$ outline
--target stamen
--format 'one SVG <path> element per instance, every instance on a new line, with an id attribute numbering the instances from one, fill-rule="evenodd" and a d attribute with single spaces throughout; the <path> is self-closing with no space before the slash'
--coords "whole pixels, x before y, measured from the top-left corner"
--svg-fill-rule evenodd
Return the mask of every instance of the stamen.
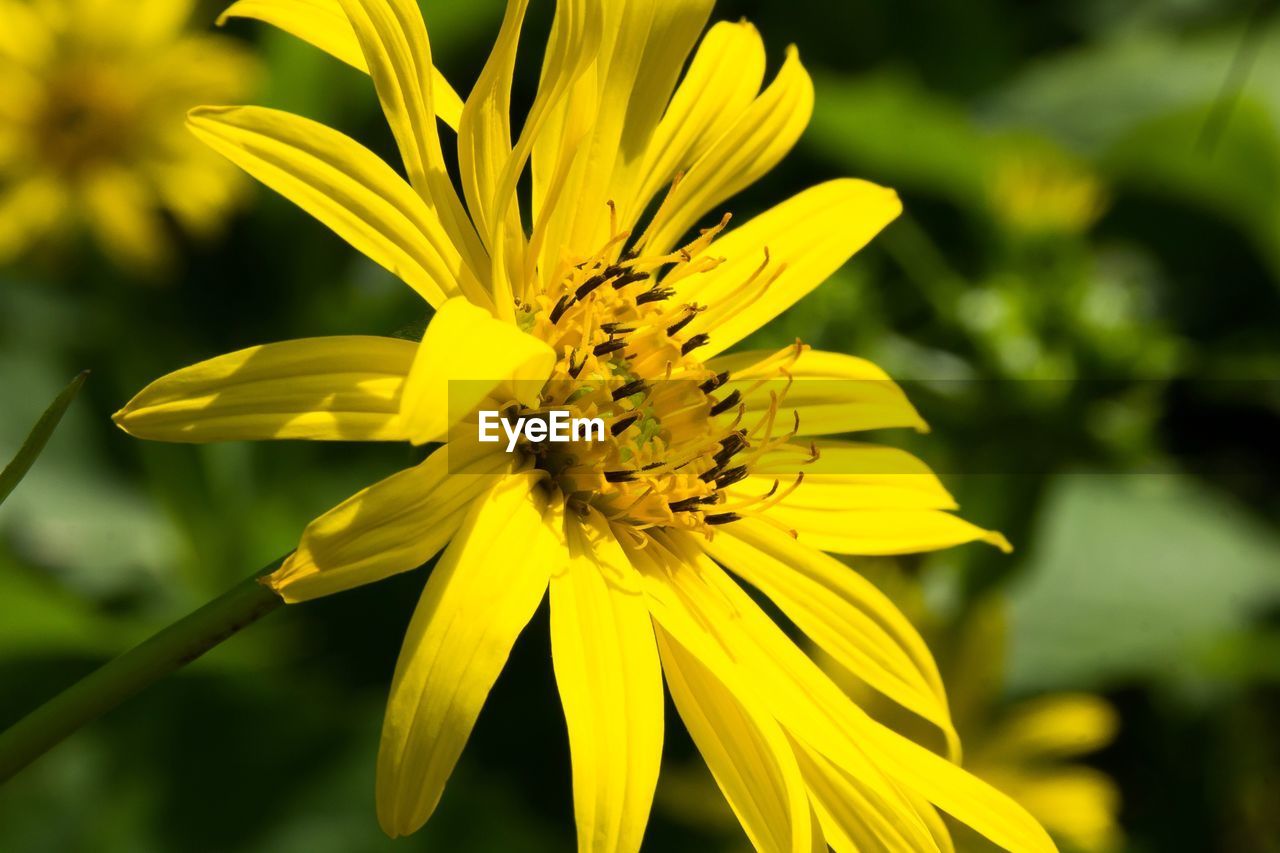
<path id="1" fill-rule="evenodd" d="M 633 424 L 640 419 L 641 414 L 633 414 L 624 417 L 617 421 L 611 426 L 610 431 L 613 436 L 617 437 Z"/>
<path id="2" fill-rule="evenodd" d="M 700 385 L 699 388 L 704 394 L 709 394 L 727 382 L 730 374 L 726 371 L 718 374 Z"/>
<path id="3" fill-rule="evenodd" d="M 717 416 L 733 408 L 739 401 L 741 397 L 740 390 L 735 389 L 730 395 L 723 400 L 713 405 L 710 414 L 713 416 Z"/>
<path id="4" fill-rule="evenodd" d="M 647 385 L 644 380 L 634 380 L 614 390 L 611 396 L 614 401 L 618 401 L 647 390 Z"/>
<path id="5" fill-rule="evenodd" d="M 703 332 L 691 338 L 682 345 L 681 350 L 682 355 L 687 355 L 694 350 L 709 343 L 711 337 Z"/>
<path id="6" fill-rule="evenodd" d="M 593 354 L 599 357 L 624 349 L 627 345 L 626 340 L 616 339 L 598 345 L 593 348 Z"/>

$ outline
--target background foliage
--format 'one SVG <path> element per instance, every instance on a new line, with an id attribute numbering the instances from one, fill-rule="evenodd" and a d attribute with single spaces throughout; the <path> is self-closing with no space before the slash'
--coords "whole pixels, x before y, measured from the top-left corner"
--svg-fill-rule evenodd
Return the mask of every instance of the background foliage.
<path id="1" fill-rule="evenodd" d="M 1119 784 L 1125 848 L 1137 851 L 1280 851 L 1280 479 L 1280 26 L 1275 3 L 1209 0 L 1027 4 L 1008 0 L 774 3 L 722 0 L 717 18 L 749 17 L 763 32 L 775 64 L 793 41 L 817 78 L 817 113 L 796 154 L 732 206 L 741 218 L 819 179 L 850 173 L 899 188 L 908 213 L 823 288 L 758 335 L 755 343 L 807 342 L 872 358 L 906 383 L 934 433 L 884 439 L 911 445 L 940 470 L 972 521 L 1005 532 L 1018 548 L 1010 557 L 977 545 L 902 564 L 954 635 L 988 595 L 1004 596 L 1008 615 L 1000 694 L 1004 702 L 1067 689 L 1104 694 L 1120 712 L 1116 741 L 1088 759 Z M 397 332 L 424 322 L 415 296 L 288 203 L 260 190 L 219 242 L 187 245 L 169 276 L 138 281 L 104 263 L 86 242 L 0 271 L 0 458 L 8 458 L 56 392 L 85 367 L 94 374 L 33 472 L 0 512 L 0 726 L 92 668 L 290 548 L 308 519 L 405 462 L 401 447 L 287 444 L 192 447 L 137 443 L 112 428 L 107 416 L 147 381 L 178 366 L 250 344 L 308 335 Z M 285 609 L 71 739 L 0 791 L 0 851 L 361 851 L 387 848 L 373 815 L 373 769 L 381 713 L 397 649 L 423 577 L 419 572 L 321 602 Z M 572 836 L 567 745 L 551 674 L 544 611 L 525 634 L 486 709 L 436 818 L 398 849 L 566 850 Z M 366 78 L 266 27 L 234 24 L 268 64 L 257 102 L 301 112 L 392 150 Z M 438 62 L 461 91 L 477 74 L 501 11 L 498 0 L 424 2 Z M 649 831 L 650 850 L 730 849 L 743 842 L 687 797 L 666 795 Z M 673 720 L 667 746 L 672 766 L 688 765 L 693 750 Z"/>

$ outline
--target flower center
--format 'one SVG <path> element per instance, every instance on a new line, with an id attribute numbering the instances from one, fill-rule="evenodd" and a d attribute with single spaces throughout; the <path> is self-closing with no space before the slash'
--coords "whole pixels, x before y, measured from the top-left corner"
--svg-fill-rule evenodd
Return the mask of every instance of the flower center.
<path id="1" fill-rule="evenodd" d="M 767 494 L 737 500 L 725 490 L 747 478 L 753 461 L 794 436 L 774 434 L 778 399 L 750 423 L 741 388 L 729 388 L 730 375 L 702 363 L 697 350 L 709 342 L 709 335 L 685 330 L 705 307 L 676 300 L 673 282 L 710 271 L 720 262 L 700 255 L 727 223 L 727 218 L 675 254 L 653 257 L 621 249 L 626 233 L 614 239 L 592 258 L 568 266 L 556 282 L 527 303 L 517 303 L 518 319 L 525 330 L 547 342 L 561 356 L 541 394 L 541 407 L 518 412 L 527 419 L 561 409 L 576 417 L 601 418 L 607 427 L 604 442 L 526 443 L 522 450 L 545 471 L 573 509 L 595 508 L 611 520 L 634 528 L 669 527 L 703 531 L 757 512 L 788 494 L 800 481 L 781 491 L 776 481 Z"/>
<path id="2" fill-rule="evenodd" d="M 51 76 L 45 89 L 42 107 L 35 116 L 34 137 L 44 159 L 65 174 L 78 174 L 96 162 L 117 158 L 127 148 L 135 111 L 123 95 L 123 87 L 117 84 L 107 69 L 75 65 Z"/>

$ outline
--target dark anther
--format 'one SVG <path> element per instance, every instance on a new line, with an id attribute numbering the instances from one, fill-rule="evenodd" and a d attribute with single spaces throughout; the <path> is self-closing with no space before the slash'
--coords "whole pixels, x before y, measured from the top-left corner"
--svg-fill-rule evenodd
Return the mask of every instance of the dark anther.
<path id="1" fill-rule="evenodd" d="M 694 496 L 667 504 L 672 512 L 684 512 L 696 510 L 701 506 L 709 504 L 714 504 L 717 500 L 716 496 Z"/>
<path id="2" fill-rule="evenodd" d="M 682 319 L 671 326 L 667 327 L 666 332 L 668 336 L 673 336 L 689 324 L 696 316 L 698 312 L 692 311 Z"/>
<path id="3" fill-rule="evenodd" d="M 718 477 L 723 469 L 723 465 L 717 465 L 712 468 L 698 475 L 703 482 L 710 483 Z"/>
<path id="4" fill-rule="evenodd" d="M 742 519 L 738 513 L 731 512 L 726 513 L 707 515 L 704 519 L 707 524 L 714 525 L 719 525 L 726 524 Z"/>
<path id="5" fill-rule="evenodd" d="M 630 482 L 636 479 L 637 475 L 635 471 L 631 470 L 620 470 L 616 471 L 605 471 L 605 480 L 610 483 L 621 483 Z"/>
<path id="6" fill-rule="evenodd" d="M 723 400 L 713 406 L 711 410 L 711 415 L 716 416 L 733 408 L 739 403 L 741 396 L 740 390 L 736 389 Z"/>
<path id="7" fill-rule="evenodd" d="M 607 280 L 604 275 L 598 274 L 585 281 L 576 291 L 574 295 L 575 299 L 580 300 L 584 298 L 601 285 Z"/>
<path id="8" fill-rule="evenodd" d="M 570 298 L 568 294 L 564 294 L 560 298 L 549 315 L 550 322 L 555 325 L 563 315 L 571 303 Z"/>
<path id="9" fill-rule="evenodd" d="M 571 358 L 568 370 L 568 372 L 571 378 L 577 379 L 586 364 L 586 359 L 585 356 L 579 364 L 574 365 Z"/>
<path id="10" fill-rule="evenodd" d="M 623 253 L 620 258 L 620 262 L 628 262 L 634 260 L 639 256 L 639 252 L 634 249 L 629 249 Z"/>
<path id="11" fill-rule="evenodd" d="M 635 380 L 615 389 L 612 393 L 612 400 L 618 401 L 644 391 L 647 390 L 647 384 L 642 380 Z"/>
<path id="12" fill-rule="evenodd" d="M 721 442 L 722 449 L 713 456 L 713 460 L 717 466 L 723 466 L 738 452 L 746 446 L 746 441 L 741 437 L 740 433 L 735 432 L 728 438 Z"/>
<path id="13" fill-rule="evenodd" d="M 619 290 L 633 283 L 646 280 L 651 277 L 651 273 L 640 271 L 633 271 L 620 276 L 613 282 L 614 289 Z"/>
<path id="14" fill-rule="evenodd" d="M 635 414 L 623 418 L 617 421 L 612 425 L 610 431 L 615 438 L 640 419 L 640 414 Z"/>
<path id="15" fill-rule="evenodd" d="M 653 470 L 657 468 L 663 467 L 667 463 L 663 461 L 655 461 L 657 462 L 650 463 L 644 466 L 641 470 L 646 471 Z"/>
<path id="16" fill-rule="evenodd" d="M 600 329 L 609 335 L 624 334 L 628 334 L 635 331 L 635 327 L 623 327 L 620 323 L 612 322 L 601 324 Z"/>
<path id="17" fill-rule="evenodd" d="M 747 476 L 747 470 L 746 466 L 739 466 L 728 470 L 716 478 L 715 482 L 717 487 L 722 489 L 741 481 Z"/>
<path id="18" fill-rule="evenodd" d="M 674 295 L 674 290 L 667 288 L 655 288 L 641 294 L 636 299 L 636 304 L 639 305 L 662 301 L 667 299 Z"/>
<path id="19" fill-rule="evenodd" d="M 687 355 L 695 349 L 705 345 L 710 342 L 710 336 L 704 333 L 701 333 L 692 337 L 681 346 L 682 355 Z"/>
<path id="20" fill-rule="evenodd" d="M 627 345 L 625 340 L 611 340 L 593 347 L 593 353 L 597 356 L 603 356 L 623 349 Z"/>
<path id="21" fill-rule="evenodd" d="M 727 371 L 718 374 L 700 385 L 699 388 L 704 394 L 709 394 L 721 386 L 728 381 L 729 375 Z"/>

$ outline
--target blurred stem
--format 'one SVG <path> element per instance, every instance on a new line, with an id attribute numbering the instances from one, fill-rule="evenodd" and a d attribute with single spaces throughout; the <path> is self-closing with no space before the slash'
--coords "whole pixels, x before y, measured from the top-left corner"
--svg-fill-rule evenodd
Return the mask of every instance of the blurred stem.
<path id="1" fill-rule="evenodd" d="M 922 226 L 908 213 L 904 212 L 881 236 L 883 247 L 936 310 L 945 311 L 954 307 L 967 288 L 965 279 L 950 266 L 946 257 Z"/>
<path id="2" fill-rule="evenodd" d="M 259 578 L 277 568 L 283 560 L 279 559 L 253 576 L 242 581 L 222 595 L 96 670 L 58 695 L 0 734 L 0 785 L 77 730 L 162 678 L 189 663 L 280 606 L 283 602 L 275 593 L 259 582 Z"/>

